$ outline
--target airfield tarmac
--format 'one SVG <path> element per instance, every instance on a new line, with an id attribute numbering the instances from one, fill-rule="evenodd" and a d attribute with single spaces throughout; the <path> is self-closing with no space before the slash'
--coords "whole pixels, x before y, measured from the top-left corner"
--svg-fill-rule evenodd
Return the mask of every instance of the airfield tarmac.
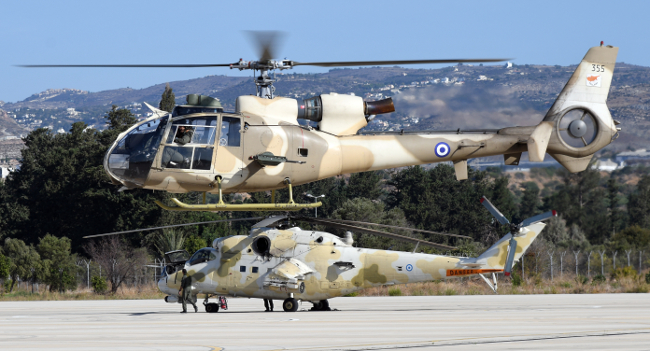
<path id="1" fill-rule="evenodd" d="M 600 294 L 596 295 L 536 295 L 377 297 L 338 298 L 330 300 L 331 312 L 310 312 L 311 303 L 304 303 L 298 313 L 281 312 L 281 301 L 275 301 L 276 312 L 264 313 L 262 300 L 254 299 L 229 299 L 229 310 L 206 314 L 200 304 L 199 313 L 180 314 L 181 306 L 156 300 L 0 302 L 0 350 L 292 350 L 522 350 L 650 350 L 650 294 Z"/>

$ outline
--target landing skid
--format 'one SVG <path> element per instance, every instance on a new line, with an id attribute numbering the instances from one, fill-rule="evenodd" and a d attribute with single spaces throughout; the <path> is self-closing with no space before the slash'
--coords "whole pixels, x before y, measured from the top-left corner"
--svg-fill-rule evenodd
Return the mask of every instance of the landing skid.
<path id="1" fill-rule="evenodd" d="M 291 183 L 288 178 L 284 181 L 288 185 L 290 201 L 287 203 L 275 203 L 275 190 L 272 191 L 271 203 L 245 204 L 228 204 L 223 202 L 221 184 L 221 179 L 219 176 L 216 180 L 218 186 L 219 202 L 215 204 L 206 204 L 206 192 L 203 193 L 203 204 L 187 204 L 175 198 L 170 199 L 177 206 L 168 206 L 155 199 L 155 203 L 163 209 L 171 211 L 210 211 L 210 212 L 225 211 L 298 211 L 302 209 L 308 209 L 320 207 L 323 203 L 319 202 L 302 204 L 294 202 Z"/>

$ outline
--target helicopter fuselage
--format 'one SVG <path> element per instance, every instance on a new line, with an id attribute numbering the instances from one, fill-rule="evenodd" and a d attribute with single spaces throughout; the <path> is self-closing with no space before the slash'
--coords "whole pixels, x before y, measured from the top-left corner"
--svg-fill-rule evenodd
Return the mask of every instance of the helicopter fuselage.
<path id="1" fill-rule="evenodd" d="M 579 157 L 588 156 L 609 143 L 616 132 L 613 123 L 597 120 L 599 127 L 592 143 L 580 149 L 567 147 L 558 137 L 559 125 L 558 121 L 544 121 L 537 126 L 472 131 L 384 133 L 357 134 L 358 130 L 367 124 L 362 98 L 327 94 L 332 108 L 329 114 L 325 103 L 318 129 L 299 124 L 297 118 L 301 107 L 298 100 L 284 98 L 264 99 L 253 96 L 242 96 L 237 99 L 237 113 L 200 113 L 178 116 L 167 115 L 151 118 L 133 127 L 121 135 L 106 156 L 104 165 L 113 182 L 122 184 L 128 188 L 143 188 L 179 193 L 192 191 L 217 192 L 217 177 L 221 180 L 222 192 L 229 193 L 273 190 L 285 187 L 288 179 L 295 186 L 338 175 L 413 165 L 450 161 L 455 164 L 457 179 L 467 179 L 467 159 L 503 154 L 507 164 L 517 164 L 522 153 L 537 142 L 534 132 L 542 127 L 548 131 L 543 151 L 562 156 Z M 179 136 L 182 130 L 189 131 L 184 144 Z M 606 108 L 601 113 L 610 116 Z"/>

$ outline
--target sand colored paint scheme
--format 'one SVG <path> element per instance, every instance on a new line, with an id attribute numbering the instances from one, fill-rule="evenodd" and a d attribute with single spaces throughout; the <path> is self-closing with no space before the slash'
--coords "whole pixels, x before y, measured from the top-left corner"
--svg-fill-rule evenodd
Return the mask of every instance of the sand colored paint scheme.
<path id="1" fill-rule="evenodd" d="M 497 130 L 469 130 L 358 134 L 371 117 L 367 103 L 357 96 L 326 94 L 302 101 L 281 97 L 266 99 L 254 96 L 239 96 L 234 113 L 199 113 L 175 116 L 154 108 L 155 115 L 123 132 L 107 153 L 104 162 L 106 172 L 114 183 L 129 188 L 143 188 L 179 193 L 194 191 L 217 193 L 255 192 L 285 188 L 288 184 L 299 185 L 342 174 L 448 161 L 453 161 L 458 180 L 467 178 L 467 159 L 504 154 L 505 164 L 517 165 L 523 152 L 529 152 L 530 161 L 542 161 L 547 152 L 571 172 L 579 172 L 586 168 L 594 153 L 612 142 L 619 132 L 606 104 L 617 55 L 619 48 L 600 45 L 589 50 L 543 120 L 535 126 L 505 128 Z M 192 142 L 181 145 L 175 141 L 174 135 L 181 124 L 194 129 Z M 221 205 L 188 205 L 177 202 L 171 209 L 215 211 L 229 209 Z M 317 128 L 298 124 L 298 118 L 319 122 Z"/>
<path id="2" fill-rule="evenodd" d="M 504 269 L 511 233 L 505 236 L 482 254 L 474 258 L 455 257 L 421 253 L 380 250 L 354 247 L 351 237 L 342 238 L 326 232 L 306 230 L 296 227 L 281 229 L 269 225 L 269 220 L 263 220 L 252 227 L 249 236 L 233 236 L 216 239 L 209 248 L 203 248 L 182 264 L 167 267 L 164 275 L 158 282 L 159 290 L 169 295 L 164 301 L 177 302 L 183 267 L 193 279 L 193 294 L 206 294 L 205 309 L 215 313 L 218 309 L 208 310 L 207 296 L 224 296 L 274 299 L 292 302 L 291 308 L 284 307 L 285 311 L 295 311 L 299 301 L 312 302 L 316 310 L 327 308 L 327 299 L 345 295 L 367 287 L 396 285 L 480 274 L 500 273 Z M 515 238 L 518 243 L 514 258 L 518 261 L 546 225 L 540 222 L 521 228 Z"/>

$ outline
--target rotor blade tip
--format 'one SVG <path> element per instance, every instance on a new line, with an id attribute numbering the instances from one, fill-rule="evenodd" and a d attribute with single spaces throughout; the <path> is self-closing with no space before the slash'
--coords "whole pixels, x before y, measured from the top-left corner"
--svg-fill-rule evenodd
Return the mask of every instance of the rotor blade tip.
<path id="1" fill-rule="evenodd" d="M 552 210 L 552 216 L 557 216 L 557 211 L 556 210 Z"/>

